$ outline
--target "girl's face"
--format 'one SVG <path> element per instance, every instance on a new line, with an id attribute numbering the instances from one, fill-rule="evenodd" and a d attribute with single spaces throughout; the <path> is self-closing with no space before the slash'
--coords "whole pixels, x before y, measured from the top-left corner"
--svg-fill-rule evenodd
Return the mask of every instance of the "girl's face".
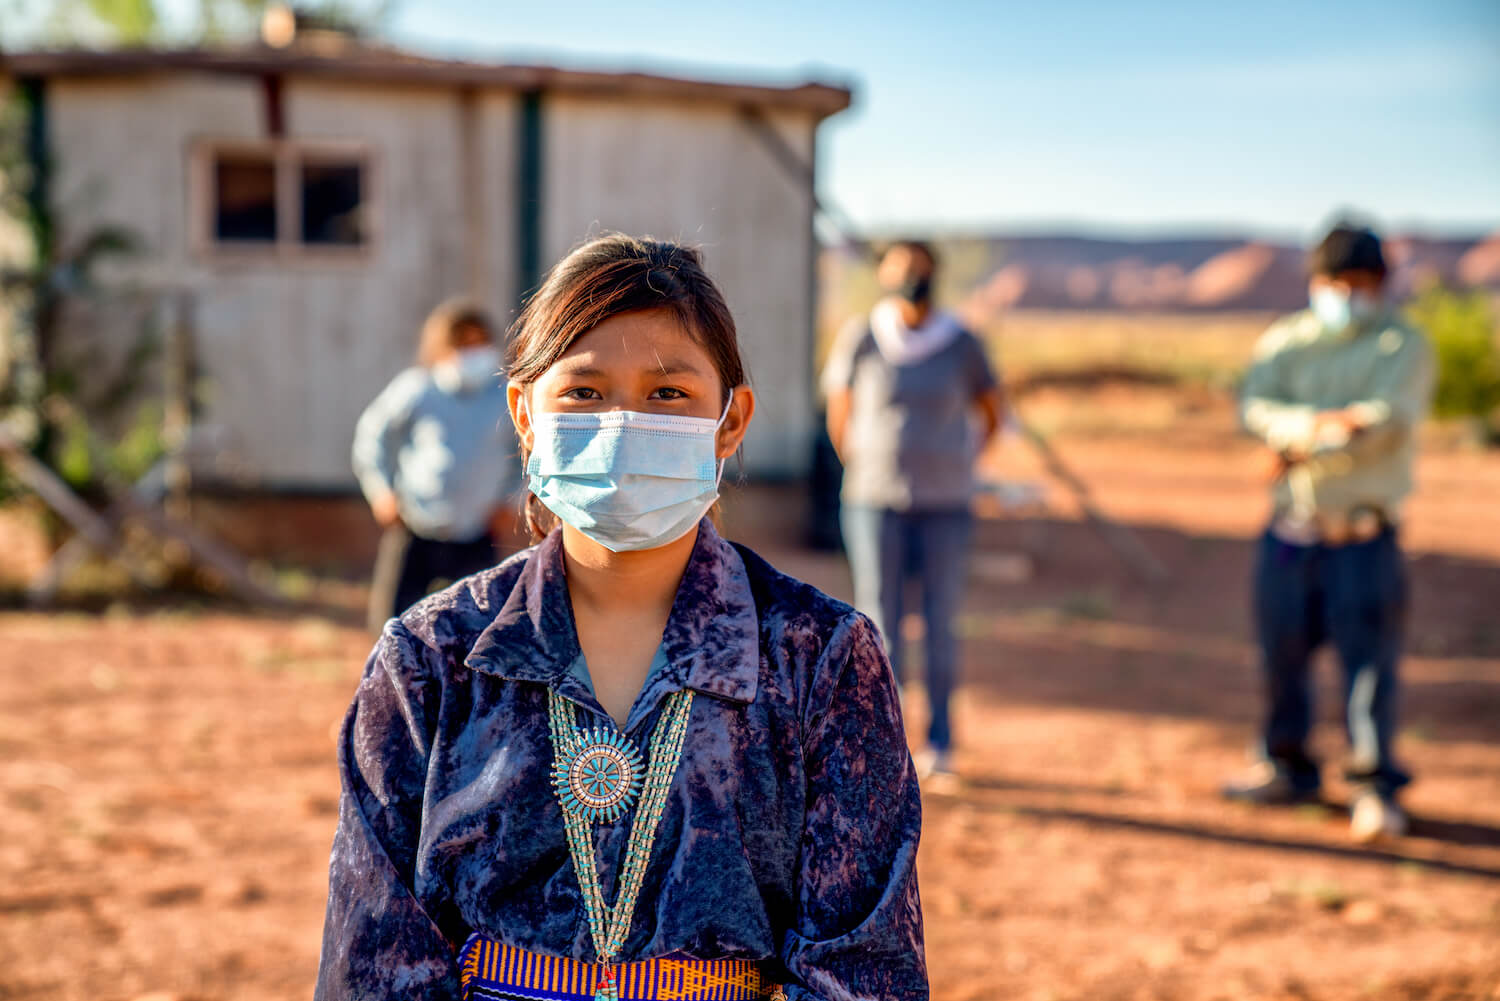
<path id="1" fill-rule="evenodd" d="M 530 452 L 532 444 L 530 412 L 581 412 L 628 411 L 677 415 L 717 420 L 724 412 L 724 388 L 709 353 L 681 328 L 673 314 L 665 310 L 647 310 L 616 315 L 602 322 L 572 344 L 564 354 L 529 387 L 512 383 L 508 388 L 510 411 L 523 447 Z M 754 392 L 747 386 L 736 387 L 717 437 L 716 455 L 725 459 L 740 446 L 754 410 Z"/>

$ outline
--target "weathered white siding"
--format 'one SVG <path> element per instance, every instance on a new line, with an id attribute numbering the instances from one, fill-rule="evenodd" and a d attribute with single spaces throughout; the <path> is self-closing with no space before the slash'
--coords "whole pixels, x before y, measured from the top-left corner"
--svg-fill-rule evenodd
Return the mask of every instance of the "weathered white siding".
<path id="1" fill-rule="evenodd" d="M 811 193 L 781 167 L 733 108 L 714 103 L 652 102 L 549 96 L 544 99 L 543 259 L 551 263 L 584 238 L 608 229 L 697 243 L 731 306 L 760 406 L 744 447 L 747 472 L 758 475 L 805 474 L 810 456 L 813 421 L 811 314 Z M 811 163 L 815 124 L 810 115 L 789 112 L 768 116 L 789 147 Z"/>
<path id="2" fill-rule="evenodd" d="M 59 163 L 55 198 L 72 232 L 107 223 L 126 226 L 144 237 L 148 249 L 131 272 L 147 288 L 190 291 L 195 308 L 196 349 L 209 389 L 204 421 L 230 428 L 233 450 L 253 479 L 269 486 L 340 488 L 351 484 L 348 454 L 353 425 L 365 404 L 413 357 L 417 332 L 425 313 L 440 299 L 469 289 L 466 216 L 471 198 L 462 189 L 462 105 L 453 89 L 376 88 L 291 80 L 283 86 L 286 139 L 349 142 L 368 150 L 375 233 L 370 247 L 363 253 L 285 258 L 203 251 L 190 238 L 188 169 L 193 147 L 200 140 L 264 139 L 263 93 L 258 80 L 244 78 L 164 76 L 142 80 L 59 81 L 49 91 L 52 139 Z M 495 169 L 478 172 L 488 225 L 507 233 L 511 182 L 505 166 L 513 100 L 501 95 L 477 106 L 480 147 Z M 502 318 L 512 295 L 512 257 L 508 239 L 482 254 L 495 275 L 483 292 Z"/>
<path id="3" fill-rule="evenodd" d="M 130 271 L 141 280 L 160 285 L 183 280 L 187 262 L 188 142 L 194 136 L 252 139 L 261 137 L 260 87 L 256 80 L 210 76 L 163 75 L 125 78 L 59 78 L 46 83 L 47 126 L 55 167 L 51 192 L 64 244 L 101 225 L 123 225 L 145 242 L 145 252 Z"/>
<path id="4" fill-rule="evenodd" d="M 283 84 L 285 138 L 357 144 L 368 150 L 375 236 L 365 253 L 284 258 L 216 253 L 195 245 L 190 226 L 190 161 L 200 141 L 266 139 L 265 93 L 256 78 L 165 73 L 152 76 L 49 80 L 49 128 L 57 169 L 52 190 L 70 240 L 102 225 L 125 226 L 147 244 L 121 275 L 150 295 L 189 292 L 194 304 L 197 357 L 209 388 L 203 421 L 226 427 L 245 474 L 264 487 L 351 488 L 348 454 L 353 427 L 362 408 L 413 356 L 419 323 L 437 300 L 466 290 L 481 297 L 503 326 L 515 315 L 519 97 L 504 90 L 472 92 L 438 86 L 378 86 L 289 78 Z M 542 263 L 548 266 L 578 241 L 607 228 L 700 244 L 733 309 L 761 405 L 745 449 L 748 471 L 762 476 L 805 472 L 812 424 L 810 193 L 780 166 L 732 108 L 722 103 L 546 95 L 543 100 Z M 97 309 L 76 312 L 76 344 L 123 344 L 135 334 L 139 317 Z M 816 121 L 809 112 L 776 112 L 769 119 L 793 151 L 810 160 Z"/>

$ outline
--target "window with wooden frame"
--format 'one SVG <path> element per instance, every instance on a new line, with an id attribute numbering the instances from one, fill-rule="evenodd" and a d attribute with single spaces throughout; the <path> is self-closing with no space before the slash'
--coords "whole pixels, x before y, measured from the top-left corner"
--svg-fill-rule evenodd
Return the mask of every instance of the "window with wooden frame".
<path id="1" fill-rule="evenodd" d="M 360 256 L 369 249 L 374 239 L 373 173 L 369 151 L 357 144 L 279 140 L 256 143 L 234 142 L 201 142 L 192 149 L 190 222 L 196 249 L 209 254 L 290 256 Z"/>

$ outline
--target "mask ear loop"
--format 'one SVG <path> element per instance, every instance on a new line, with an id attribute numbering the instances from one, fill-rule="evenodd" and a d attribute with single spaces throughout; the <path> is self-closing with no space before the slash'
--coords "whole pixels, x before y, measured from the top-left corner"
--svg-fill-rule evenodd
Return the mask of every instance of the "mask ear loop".
<path id="1" fill-rule="evenodd" d="M 721 429 L 724 422 L 727 418 L 734 401 L 736 391 L 738 387 L 730 392 L 729 398 L 726 402 L 724 410 L 717 422 L 715 428 L 715 442 L 718 430 Z M 716 481 L 716 490 L 721 483 L 724 468 L 727 461 L 727 456 L 719 460 Z"/>
<path id="2" fill-rule="evenodd" d="M 524 413 L 533 435 L 533 450 L 535 445 L 535 427 L 531 420 L 528 399 L 528 386 L 522 385 L 521 390 L 518 409 Z M 528 457 L 522 456 L 522 473 L 523 479 L 529 479 L 528 463 Z"/>

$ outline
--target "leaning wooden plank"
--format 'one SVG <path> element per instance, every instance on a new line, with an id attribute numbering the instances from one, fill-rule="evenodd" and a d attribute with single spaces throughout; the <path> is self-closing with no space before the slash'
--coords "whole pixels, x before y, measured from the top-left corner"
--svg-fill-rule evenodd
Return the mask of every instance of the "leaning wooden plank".
<path id="1" fill-rule="evenodd" d="M 32 605 L 44 606 L 52 604 L 57 598 L 64 580 L 88 560 L 96 548 L 80 533 L 62 544 L 40 571 L 35 574 L 27 586 L 27 599 Z"/>
<path id="2" fill-rule="evenodd" d="M 123 551 L 116 528 L 76 495 L 51 469 L 31 455 L 7 429 L 0 427 L 0 457 L 16 480 L 33 492 L 59 516 L 72 527 L 87 544 L 102 553 L 118 556 L 127 572 L 138 585 L 151 586 L 149 576 L 133 563 Z"/>
<path id="3" fill-rule="evenodd" d="M 1066 465 L 1043 435 L 1013 415 L 1012 419 L 1030 445 L 1036 450 L 1048 472 L 1068 489 L 1078 503 L 1086 519 L 1114 551 L 1138 577 L 1151 584 L 1161 584 L 1170 579 L 1170 573 L 1166 566 L 1144 545 L 1136 534 L 1103 513 L 1094 502 L 1089 486 Z"/>
<path id="4" fill-rule="evenodd" d="M 106 551 L 114 548 L 116 541 L 114 528 L 75 494 L 60 477 L 33 456 L 6 429 L 0 428 L 0 450 L 13 476 L 23 485 L 35 493 L 53 510 L 94 546 Z"/>
<path id="5" fill-rule="evenodd" d="M 261 604 L 284 605 L 291 603 L 282 594 L 262 584 L 253 577 L 245 560 L 237 553 L 184 522 L 169 519 L 154 505 L 136 502 L 132 494 L 121 497 L 133 517 L 139 518 L 151 532 L 161 538 L 176 541 L 185 546 L 194 561 L 217 572 L 236 596 L 248 602 Z"/>
<path id="6" fill-rule="evenodd" d="M 46 605 L 54 601 L 68 575 L 84 563 L 96 549 L 81 533 L 66 541 L 53 555 L 46 565 L 34 576 L 27 589 L 29 602 L 38 605 Z M 132 509 L 132 504 L 154 506 L 161 502 L 167 491 L 167 466 L 165 460 L 159 460 L 131 487 L 132 503 L 116 498 L 104 513 L 103 518 L 114 532 Z M 216 426 L 196 426 L 189 429 L 182 451 L 185 458 L 212 455 L 224 446 L 224 429 Z"/>
<path id="7" fill-rule="evenodd" d="M 280 593 L 256 580 L 250 571 L 247 563 L 237 552 L 196 529 L 188 521 L 168 515 L 159 505 L 174 487 L 174 464 L 178 473 L 187 466 L 192 454 L 222 446 L 222 429 L 212 428 L 190 429 L 184 435 L 176 455 L 159 461 L 133 487 L 116 498 L 116 503 L 144 522 L 158 537 L 177 541 L 187 548 L 194 561 L 219 573 L 237 596 L 252 603 L 286 604 L 286 599 Z"/>
<path id="8" fill-rule="evenodd" d="M 83 535 L 76 535 L 64 543 L 29 584 L 27 590 L 29 600 L 32 604 L 45 605 L 54 601 L 68 575 L 81 566 L 96 549 Z M 165 492 L 165 476 L 162 462 L 158 461 L 134 486 L 131 491 L 137 503 L 158 504 Z M 102 516 L 113 532 L 131 510 L 131 505 L 120 499 L 114 499 Z"/>
<path id="9" fill-rule="evenodd" d="M 138 484 L 120 489 L 111 496 L 111 512 L 121 512 L 120 521 L 129 516 L 138 519 L 159 539 L 175 541 L 185 546 L 194 561 L 219 573 L 234 594 L 250 603 L 287 604 L 286 599 L 273 589 L 265 587 L 253 578 L 245 561 L 236 553 L 198 531 L 186 522 L 169 519 L 157 506 L 169 486 L 166 463 L 158 462 Z M 103 524 L 111 537 L 116 533 L 83 504 L 84 511 Z M 90 439 L 88 445 L 96 459 L 100 458 L 97 443 Z M 27 454 L 28 458 L 50 476 L 49 472 Z"/>

